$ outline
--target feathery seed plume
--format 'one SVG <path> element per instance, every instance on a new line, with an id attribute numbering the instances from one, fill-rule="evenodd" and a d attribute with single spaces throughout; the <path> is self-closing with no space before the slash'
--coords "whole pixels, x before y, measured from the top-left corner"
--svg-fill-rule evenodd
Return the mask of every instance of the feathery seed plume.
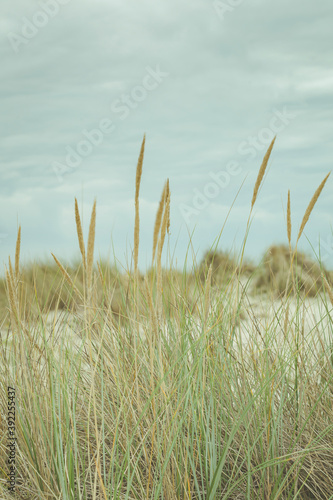
<path id="1" fill-rule="evenodd" d="M 251 209 L 252 209 L 255 203 L 257 197 L 258 191 L 265 173 L 266 168 L 270 157 L 270 155 L 276 139 L 276 135 L 270 145 L 265 155 L 260 168 L 254 188 L 252 200 L 251 205 Z"/>
<path id="2" fill-rule="evenodd" d="M 87 257 L 87 280 L 88 290 L 91 290 L 92 284 L 93 257 L 94 251 L 95 234 L 96 220 L 96 201 L 95 199 L 93 206 L 90 223 L 89 230 L 88 238 Z"/>
<path id="3" fill-rule="evenodd" d="M 302 234 L 306 224 L 308 221 L 311 213 L 321 193 L 330 174 L 330 171 L 321 183 L 315 192 L 307 208 L 302 221 L 299 231 L 296 244 L 299 240 Z"/>
<path id="4" fill-rule="evenodd" d="M 18 279 L 19 273 L 19 263 L 20 253 L 21 235 L 21 226 L 19 226 L 18 232 L 16 245 L 15 260 L 15 275 L 16 279 Z"/>
<path id="5" fill-rule="evenodd" d="M 142 168 L 144 155 L 145 141 L 145 135 L 144 135 L 142 143 L 136 171 L 136 176 L 135 199 L 135 217 L 134 240 L 134 271 L 137 275 L 138 260 L 139 242 L 139 222 L 140 224 L 139 215 L 139 194 L 142 172 Z"/>
<path id="6" fill-rule="evenodd" d="M 86 269 L 86 263 L 85 248 L 83 234 L 80 216 L 79 212 L 77 199 L 75 197 L 75 216 L 76 226 L 79 244 L 80 251 L 82 256 L 82 260 L 84 269 Z"/>
<path id="7" fill-rule="evenodd" d="M 153 239 L 153 255 L 152 260 L 154 261 L 156 250 L 158 239 L 158 237 L 161 225 L 163 210 L 165 203 L 168 187 L 167 180 L 164 186 L 156 215 L 154 228 Z"/>

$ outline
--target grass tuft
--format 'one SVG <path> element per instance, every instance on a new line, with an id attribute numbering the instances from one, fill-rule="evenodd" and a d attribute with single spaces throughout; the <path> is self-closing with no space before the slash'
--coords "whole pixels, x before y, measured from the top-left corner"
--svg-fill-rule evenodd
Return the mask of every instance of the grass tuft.
<path id="1" fill-rule="evenodd" d="M 170 230 L 170 195 L 169 179 L 164 185 L 153 230 L 153 255 L 151 268 L 143 274 L 138 269 L 139 235 L 139 197 L 145 141 L 144 137 L 137 166 L 135 192 L 134 266 L 121 272 L 110 261 L 94 261 L 96 217 L 96 199 L 93 204 L 86 248 L 76 198 L 74 209 L 79 250 L 82 259 L 73 264 L 63 264 L 52 254 L 54 262 L 20 264 L 21 227 L 18 232 L 14 268 L 10 258 L 0 285 L 0 308 L 3 313 L 0 341 L 0 385 L 14 387 L 16 395 L 16 498 L 30 500 L 180 499 L 185 500 L 258 498 L 262 499 L 331 498 L 333 489 L 333 405 L 332 278 L 323 265 L 291 246 L 290 190 L 287 205 L 287 227 L 288 245 L 271 245 L 258 267 L 243 258 L 249 223 L 239 256 L 212 246 L 197 265 L 194 257 L 191 271 L 176 269 L 169 252 L 162 258 L 166 235 Z M 0 421 L 0 499 L 12 499 L 6 487 L 8 472 L 7 421 L 4 417 Z M 263 160 L 254 189 L 249 219 L 265 174 L 274 139 Z M 327 175 L 311 200 L 300 227 L 298 241 L 327 180 Z M 7 393 L 4 389 L 0 394 L 1 416 L 7 413 Z"/>

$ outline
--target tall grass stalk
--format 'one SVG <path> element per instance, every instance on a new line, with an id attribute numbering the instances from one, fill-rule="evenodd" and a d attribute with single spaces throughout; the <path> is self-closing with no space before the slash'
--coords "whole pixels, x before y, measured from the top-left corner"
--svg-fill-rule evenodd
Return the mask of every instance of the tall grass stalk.
<path id="1" fill-rule="evenodd" d="M 84 242 L 79 210 L 75 200 L 74 213 L 82 261 L 79 272 L 64 265 L 54 256 L 58 282 L 51 312 L 49 295 L 41 302 L 41 283 L 36 279 L 33 293 L 24 292 L 27 278 L 17 256 L 21 241 L 19 229 L 14 267 L 10 260 L 6 269 L 6 290 L 10 321 L 0 337 L 0 380 L 2 387 L 14 386 L 16 391 L 17 482 L 16 498 L 32 500 L 181 499 L 187 500 L 257 498 L 262 499 L 331 498 L 333 489 L 333 438 L 332 287 L 326 275 L 322 278 L 326 291 L 309 301 L 297 286 L 287 300 L 273 301 L 250 296 L 251 278 L 242 274 L 245 241 L 234 267 L 220 284 L 216 279 L 215 260 L 199 270 L 194 259 L 192 271 L 163 267 L 163 250 L 170 223 L 170 190 L 168 181 L 164 187 L 153 232 L 152 269 L 141 278 L 138 271 L 139 233 L 139 196 L 144 146 L 143 140 L 137 168 L 135 202 L 134 267 L 109 279 L 110 270 L 103 262 L 93 263 L 97 204 L 93 205 L 87 247 Z M 0 499 L 12 499 L 5 485 L 8 474 L 6 420 L 0 420 Z M 254 207 L 273 145 L 273 140 L 261 166 L 253 195 L 250 214 Z M 288 195 L 287 237 L 291 248 L 290 199 Z M 5 414 L 7 399 L 6 391 L 0 391 L 1 414 Z M 62 297 L 68 297 L 66 307 L 60 308 Z M 117 313 L 113 305 L 116 292 L 118 297 Z M 214 244 L 210 252 L 218 254 Z M 314 306 L 320 314 L 312 314 Z"/>

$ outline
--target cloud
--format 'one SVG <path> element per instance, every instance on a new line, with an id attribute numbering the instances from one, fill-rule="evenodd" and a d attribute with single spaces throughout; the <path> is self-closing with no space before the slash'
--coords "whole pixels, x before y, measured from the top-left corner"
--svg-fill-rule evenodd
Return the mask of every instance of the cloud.
<path id="1" fill-rule="evenodd" d="M 222 245 L 242 240 L 254 183 L 267 144 L 262 142 L 254 158 L 240 153 L 240 145 L 269 127 L 274 111 L 286 108 L 297 115 L 278 135 L 267 177 L 258 199 L 257 222 L 253 222 L 248 252 L 257 258 L 273 240 L 286 241 L 281 202 L 290 187 L 296 224 L 315 188 L 331 168 L 332 149 L 331 134 L 332 53 L 327 48 L 332 40 L 330 21 L 333 11 L 333 5 L 327 0 L 316 4 L 310 1 L 280 2 L 257 0 L 242 3 L 227 14 L 222 22 L 210 1 L 158 2 L 69 0 L 15 53 L 8 37 L 11 32 L 21 35 L 27 19 L 31 23 L 46 1 L 3 0 L 0 28 L 3 79 L 0 84 L 2 114 L 0 119 L 1 171 L 0 205 L 3 214 L 0 231 L 9 235 L 0 241 L 0 259 L 4 260 L 14 252 L 17 224 L 22 223 L 22 246 L 37 257 L 52 248 L 69 256 L 75 253 L 76 240 L 73 207 L 74 196 L 84 201 L 84 213 L 88 219 L 93 199 L 97 196 L 99 234 L 96 249 L 108 253 L 111 233 L 116 247 L 122 257 L 132 237 L 135 169 L 143 134 L 148 134 L 141 189 L 142 201 L 140 265 L 144 267 L 151 250 L 151 235 L 156 208 L 166 178 L 170 177 L 172 212 L 172 245 L 178 241 L 177 257 L 180 264 L 188 243 L 188 231 L 196 227 L 195 242 L 203 249 L 211 245 L 222 227 L 220 218 L 232 202 L 242 182 L 243 186 L 233 208 Z M 194 188 L 200 190 L 209 180 L 208 171 L 220 172 L 231 161 L 238 162 L 243 171 L 192 221 L 188 229 L 178 207 L 182 203 L 191 203 Z M 77 151 L 79 142 L 86 139 L 83 131 L 97 129 L 104 118 L 113 121 L 114 130 L 59 181 L 52 167 L 54 161 L 64 163 L 70 147 Z M 115 102 L 132 95 L 133 89 L 142 86 L 148 69 L 158 67 L 169 75 L 142 100 L 132 100 L 125 120 L 112 107 Z M 314 240 L 329 233 L 332 210 L 329 180 L 319 203 L 308 224 L 308 235 Z"/>

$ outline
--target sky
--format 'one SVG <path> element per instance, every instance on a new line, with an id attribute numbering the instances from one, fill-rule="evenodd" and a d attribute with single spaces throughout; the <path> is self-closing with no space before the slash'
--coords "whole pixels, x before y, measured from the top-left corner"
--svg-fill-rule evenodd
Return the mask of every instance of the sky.
<path id="1" fill-rule="evenodd" d="M 86 238 L 93 201 L 97 200 L 95 257 L 115 259 L 124 266 L 130 265 L 133 246 L 135 173 L 142 140 L 146 133 L 146 144 L 140 193 L 140 236 L 139 267 L 144 271 L 151 263 L 154 220 L 165 181 L 169 179 L 171 194 L 171 234 L 166 241 L 175 266 L 182 268 L 189 250 L 188 264 L 195 258 L 199 261 L 220 234 L 218 249 L 239 252 L 245 236 L 254 185 L 263 157 L 273 137 L 277 137 L 252 216 L 244 253 L 257 263 L 271 244 L 287 244 L 286 215 L 288 188 L 291 194 L 292 240 L 294 245 L 303 215 L 315 190 L 332 167 L 333 70 L 332 29 L 333 5 L 332 1 L 214 0 L 152 1 L 84 0 L 1 0 L 0 49 L 2 77 L 0 82 L 1 116 L 0 258 L 2 267 L 14 255 L 18 225 L 22 226 L 21 256 L 23 261 L 47 260 L 52 252 L 62 261 L 69 262 L 79 256 L 74 213 L 74 198 L 78 200 Z M 332 189 L 333 180 L 330 176 L 298 244 L 299 248 L 311 254 L 320 250 L 324 264 L 333 269 Z"/>

